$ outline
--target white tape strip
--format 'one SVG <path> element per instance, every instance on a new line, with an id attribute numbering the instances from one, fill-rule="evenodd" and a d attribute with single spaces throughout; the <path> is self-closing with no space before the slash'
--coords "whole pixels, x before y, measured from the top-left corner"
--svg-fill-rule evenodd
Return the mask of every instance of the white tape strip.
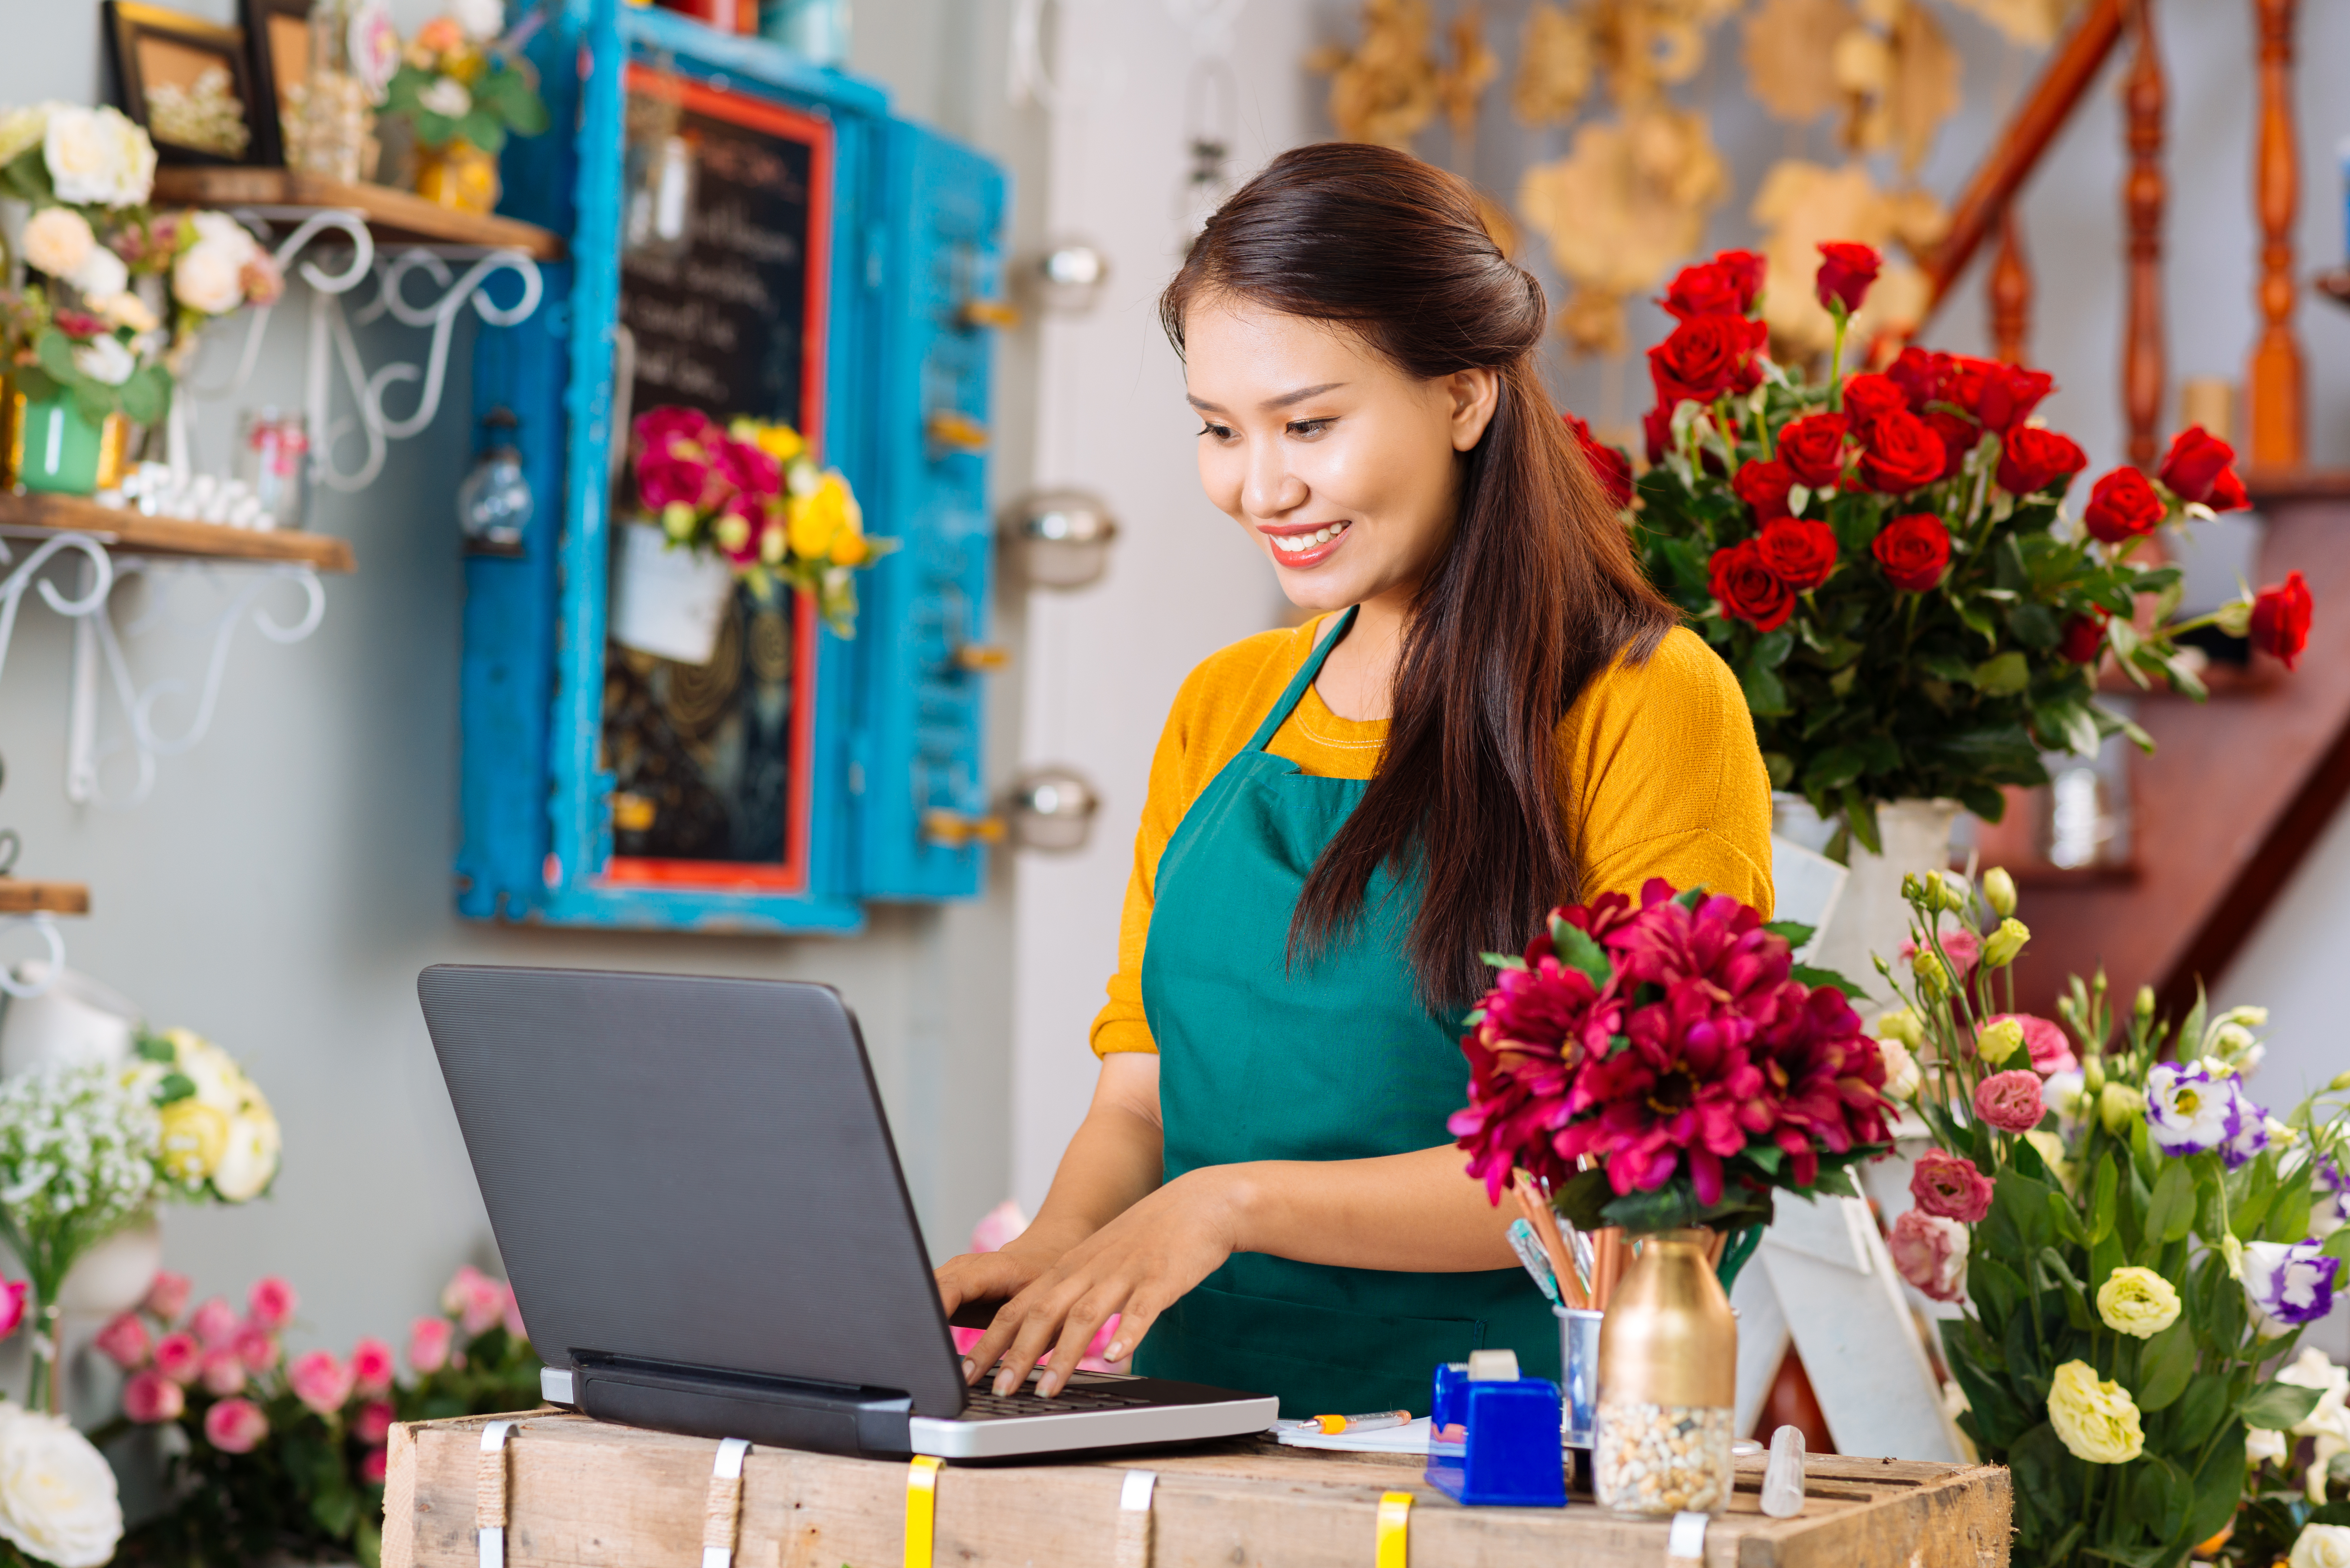
<path id="1" fill-rule="evenodd" d="M 1702 1563 L 1705 1536 L 1711 1517 L 1706 1513 L 1684 1511 L 1675 1515 L 1670 1525 L 1668 1541 L 1668 1564 Z"/>
<path id="2" fill-rule="evenodd" d="M 517 1424 L 512 1421 L 496 1421 L 483 1428 L 477 1473 L 477 1535 L 480 1568 L 504 1568 L 505 1502 L 506 1482 L 505 1443 Z"/>
<path id="3" fill-rule="evenodd" d="M 706 1500 L 702 1568 L 731 1568 L 739 1521 L 743 1463 L 752 1445 L 743 1438 L 722 1439 L 715 1456 L 712 1480 Z"/>
<path id="4" fill-rule="evenodd" d="M 1122 1481 L 1113 1562 L 1116 1568 L 1149 1568 L 1152 1552 L 1152 1503 L 1157 1472 L 1146 1469 L 1132 1469 L 1126 1471 Z"/>

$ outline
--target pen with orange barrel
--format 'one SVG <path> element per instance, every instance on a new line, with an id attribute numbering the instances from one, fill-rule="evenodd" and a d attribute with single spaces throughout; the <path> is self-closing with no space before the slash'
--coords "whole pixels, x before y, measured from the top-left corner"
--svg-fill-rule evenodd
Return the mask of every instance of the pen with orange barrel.
<path id="1" fill-rule="evenodd" d="M 1401 1427 L 1414 1419 L 1409 1411 L 1398 1409 L 1354 1415 L 1324 1415 L 1305 1418 L 1275 1421 L 1275 1431 L 1315 1432 L 1323 1436 L 1334 1436 Z"/>

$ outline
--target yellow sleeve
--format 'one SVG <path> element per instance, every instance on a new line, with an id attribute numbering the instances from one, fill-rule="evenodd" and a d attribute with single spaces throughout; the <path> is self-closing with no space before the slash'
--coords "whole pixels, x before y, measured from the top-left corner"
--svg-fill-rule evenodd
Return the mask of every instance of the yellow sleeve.
<path id="1" fill-rule="evenodd" d="M 1619 664 L 1594 681 L 1562 724 L 1562 757 L 1580 807 L 1575 821 L 1586 898 L 1616 890 L 1635 896 L 1650 877 L 1731 895 L 1770 917 L 1773 906 L 1770 787 L 1743 695 L 1729 668 L 1696 633 L 1676 628 L 1643 665 Z"/>

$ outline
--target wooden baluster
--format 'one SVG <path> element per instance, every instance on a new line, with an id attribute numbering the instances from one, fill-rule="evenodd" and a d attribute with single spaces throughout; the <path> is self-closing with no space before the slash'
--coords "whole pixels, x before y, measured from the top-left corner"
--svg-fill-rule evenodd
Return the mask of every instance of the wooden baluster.
<path id="1" fill-rule="evenodd" d="M 2258 300 L 2265 326 L 2251 356 L 2248 376 L 2250 462 L 2258 466 L 2298 466 L 2303 462 L 2306 424 L 2303 360 L 2291 323 L 2296 301 L 2292 236 L 2298 199 L 2297 153 L 2292 96 L 2292 57 L 2296 0 L 2253 0 L 2259 25 L 2260 130 L 2256 170 L 2258 213 L 2263 236 Z"/>
<path id="2" fill-rule="evenodd" d="M 2011 202 L 2002 212 L 1999 226 L 1999 245 L 1991 265 L 1988 286 L 1991 335 L 1994 357 L 2011 364 L 2025 364 L 2033 284 L 2022 250 L 2014 203 Z"/>
<path id="3" fill-rule="evenodd" d="M 2135 48 L 2124 88 L 2129 166 L 2125 184 L 2128 269 L 2123 378 L 2128 461 L 2141 468 L 2153 467 L 2166 379 L 2160 231 L 2167 190 L 2161 165 L 2166 87 L 2152 24 L 2151 0 L 2128 0 L 2128 19 L 2135 35 Z"/>

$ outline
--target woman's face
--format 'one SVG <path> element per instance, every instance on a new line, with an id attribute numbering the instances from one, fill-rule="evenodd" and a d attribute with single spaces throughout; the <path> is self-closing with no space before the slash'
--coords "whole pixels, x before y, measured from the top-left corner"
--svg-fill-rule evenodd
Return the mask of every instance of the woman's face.
<path id="1" fill-rule="evenodd" d="M 1395 368 L 1350 329 L 1267 309 L 1242 299 L 1209 296 L 1190 307 L 1184 322 L 1188 400 L 1203 422 L 1197 441 L 1200 475 L 1207 496 L 1250 534 L 1274 566 L 1284 592 L 1300 607 L 1325 612 L 1383 598 L 1405 606 L 1448 541 L 1457 511 L 1458 456 L 1474 446 L 1490 422 L 1499 387 L 1494 371 L 1480 369 L 1422 380 Z"/>

